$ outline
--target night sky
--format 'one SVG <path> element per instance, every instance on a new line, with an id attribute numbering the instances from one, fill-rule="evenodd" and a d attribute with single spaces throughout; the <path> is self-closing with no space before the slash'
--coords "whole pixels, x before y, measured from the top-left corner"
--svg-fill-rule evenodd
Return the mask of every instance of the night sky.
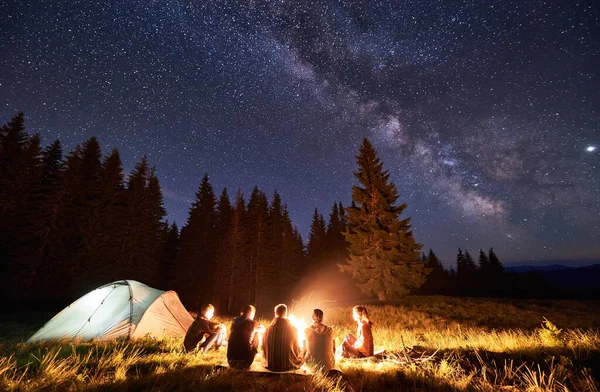
<path id="1" fill-rule="evenodd" d="M 398 187 L 417 240 L 435 251 L 448 266 L 459 246 L 473 252 L 493 246 L 502 261 L 600 259 L 600 8 L 596 1 L 356 1 L 204 1 L 148 0 L 13 2 L 0 4 L 0 123 L 5 123 L 19 111 L 25 112 L 28 133 L 40 132 L 44 146 L 59 137 L 66 151 L 92 136 L 98 136 L 105 153 L 118 146 L 127 171 L 145 154 L 156 168 L 162 186 L 169 220 L 184 224 L 202 175 L 207 172 L 217 194 L 226 186 L 232 198 L 240 186 L 247 197 L 255 184 L 269 195 L 278 190 L 305 239 L 315 206 L 327 217 L 335 200 L 349 205 L 357 152 L 363 136 L 370 138 Z"/>

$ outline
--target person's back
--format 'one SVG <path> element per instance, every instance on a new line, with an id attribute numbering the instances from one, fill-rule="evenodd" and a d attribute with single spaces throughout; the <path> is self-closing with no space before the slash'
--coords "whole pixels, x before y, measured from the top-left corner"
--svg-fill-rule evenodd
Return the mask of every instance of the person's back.
<path id="1" fill-rule="evenodd" d="M 303 361 L 298 341 L 298 338 L 296 329 L 287 318 L 287 307 L 284 305 L 279 305 L 275 308 L 276 316 L 271 324 L 267 327 L 263 341 L 263 356 L 266 368 L 273 371 L 285 371 L 297 369 L 302 366 Z"/>
<path id="2" fill-rule="evenodd" d="M 227 357 L 229 365 L 236 368 L 246 368 L 250 367 L 258 350 L 258 334 L 263 327 L 254 320 L 255 309 L 251 304 L 242 309 L 242 315 L 233 320 L 227 348 Z"/>
<path id="3" fill-rule="evenodd" d="M 332 328 L 322 324 L 315 324 L 305 330 L 307 345 L 307 352 L 306 361 L 315 366 L 320 368 L 324 371 L 327 371 L 335 367 L 335 344 L 333 338 L 333 332 Z"/>

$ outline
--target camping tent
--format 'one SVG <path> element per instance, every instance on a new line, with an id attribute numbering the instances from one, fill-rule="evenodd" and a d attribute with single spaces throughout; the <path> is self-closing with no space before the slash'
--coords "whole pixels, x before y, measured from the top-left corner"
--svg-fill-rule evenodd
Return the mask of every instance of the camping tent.
<path id="1" fill-rule="evenodd" d="M 133 280 L 121 280 L 104 285 L 88 293 L 74 302 L 55 316 L 30 338 L 27 342 L 68 338 L 92 339 L 97 340 L 111 340 L 123 337 L 137 338 L 149 335 L 156 337 L 170 336 L 179 337 L 184 336 L 193 319 L 182 304 L 174 291 L 164 291 L 155 289 Z"/>

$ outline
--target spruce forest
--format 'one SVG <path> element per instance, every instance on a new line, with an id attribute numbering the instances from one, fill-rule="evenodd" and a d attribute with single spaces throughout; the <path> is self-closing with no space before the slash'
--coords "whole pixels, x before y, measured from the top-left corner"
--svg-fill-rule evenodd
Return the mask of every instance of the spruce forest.
<path id="1" fill-rule="evenodd" d="M 38 134 L 28 135 L 23 114 L 18 114 L 0 130 L 0 266 L 3 295 L 15 306 L 59 308 L 98 286 L 120 279 L 138 280 L 152 287 L 175 290 L 188 310 L 197 310 L 203 303 L 212 302 L 224 313 L 235 313 L 243 304 L 252 303 L 259 308 L 269 308 L 280 302 L 293 300 L 294 286 L 304 278 L 323 270 L 334 271 L 340 280 L 345 279 L 340 269 L 353 273 L 347 263 L 362 245 L 347 227 L 360 213 L 355 203 L 345 209 L 341 202 L 334 202 L 327 219 L 315 208 L 306 244 L 289 216 L 286 205 L 277 192 L 267 195 L 256 186 L 247 196 L 241 189 L 214 191 L 207 174 L 201 179 L 186 222 L 181 228 L 165 219 L 159 175 L 144 156 L 126 177 L 118 149 L 102 153 L 98 140 L 92 137 L 71 151 L 63 151 L 59 139 L 44 147 Z M 456 270 L 445 270 L 433 251 L 418 257 L 420 248 L 409 231 L 411 268 L 420 271 L 419 279 L 409 288 L 416 294 L 480 295 L 531 294 L 532 287 L 546 287 L 536 278 L 524 278 L 506 273 L 494 251 L 480 252 L 478 265 L 467 251 L 459 250 Z M 398 198 L 396 187 L 386 188 L 392 203 Z M 400 215 L 406 205 L 400 205 L 393 214 Z M 373 149 L 371 158 L 381 167 Z M 399 222 L 408 230 L 408 219 Z M 381 180 L 387 183 L 386 171 Z M 406 292 L 397 288 L 390 292 Z"/>
<path id="2" fill-rule="evenodd" d="M 65 155 L 58 139 L 42 149 L 40 135 L 27 135 L 23 114 L 19 114 L 0 130 L 0 234 L 0 254 L 4 294 L 11 302 L 36 306 L 63 306 L 92 289 L 108 282 L 123 279 L 138 280 L 152 287 L 175 290 L 189 310 L 196 310 L 206 302 L 212 302 L 225 312 L 235 312 L 245 303 L 267 306 L 289 299 L 293 285 L 328 253 L 343 256 L 342 206 L 334 203 L 329 225 L 317 211 L 306 249 L 299 233 L 291 221 L 285 204 L 276 192 L 269 197 L 256 186 L 247 197 L 241 190 L 234 191 L 232 199 L 226 188 L 216 194 L 206 174 L 201 180 L 186 223 L 181 229 L 166 220 L 158 174 L 144 156 L 126 178 L 118 150 L 103 155 L 98 140 L 91 138 Z"/>

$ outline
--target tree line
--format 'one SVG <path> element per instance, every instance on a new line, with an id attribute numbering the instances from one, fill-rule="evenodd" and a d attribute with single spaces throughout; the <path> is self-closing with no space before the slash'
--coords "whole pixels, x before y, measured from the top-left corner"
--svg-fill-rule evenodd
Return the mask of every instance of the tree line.
<path id="1" fill-rule="evenodd" d="M 186 306 L 193 311 L 206 302 L 213 302 L 226 311 L 234 312 L 247 302 L 266 307 L 290 298 L 294 284 L 335 253 L 344 258 L 345 246 L 342 234 L 343 207 L 334 202 L 329 225 L 317 211 L 306 246 L 290 218 L 287 208 L 276 191 L 270 199 L 256 186 L 247 199 L 239 189 L 231 201 L 226 188 L 217 197 L 206 175 L 202 178 L 187 220 L 181 229 L 165 220 L 162 192 L 155 169 L 144 156 L 126 177 L 118 149 L 103 155 L 97 139 L 92 137 L 65 155 L 59 139 L 42 148 L 39 134 L 30 135 L 26 132 L 23 114 L 18 114 L 0 129 L 0 266 L 3 295 L 13 304 L 47 305 L 61 306 L 100 285 L 120 279 L 134 279 L 156 288 L 176 290 Z"/>
<path id="2" fill-rule="evenodd" d="M 517 281 L 505 271 L 492 249 L 487 254 L 481 251 L 476 265 L 468 251 L 459 250 L 456 269 L 445 270 L 433 251 L 420 255 L 422 245 L 416 242 L 410 229 L 410 218 L 401 217 L 407 204 L 397 204 L 398 192 L 369 141 L 365 138 L 357 156 L 358 170 L 354 173 L 359 183 L 352 187 L 352 203 L 347 207 L 335 201 L 327 219 L 318 210 L 314 210 L 306 245 L 291 219 L 286 205 L 276 191 L 269 197 L 256 186 L 247 198 L 239 188 L 231 200 L 227 189 L 222 189 L 218 198 L 206 174 L 201 180 L 183 228 L 164 220 L 163 197 L 157 173 L 145 156 L 141 158 L 126 176 L 118 149 L 103 155 L 98 140 L 92 137 L 64 155 L 59 139 L 42 148 L 39 134 L 26 133 L 23 114 L 18 114 L 0 129 L 0 278 L 3 296 L 13 305 L 62 306 L 98 286 L 120 279 L 135 279 L 155 288 L 176 290 L 185 306 L 196 311 L 203 303 L 212 302 L 225 312 L 234 313 L 247 302 L 266 308 L 292 299 L 294 286 L 304 278 L 326 271 L 337 279 L 344 279 L 341 271 L 351 276 L 363 294 L 384 300 L 397 298 L 407 293 L 462 295 L 504 295 L 511 290 L 532 287 L 530 282 Z"/>
<path id="3" fill-rule="evenodd" d="M 480 249 L 477 262 L 475 262 L 469 251 L 459 248 L 456 258 L 456 268 L 445 269 L 435 253 L 430 249 L 428 254 L 422 253 L 420 258 L 429 272 L 424 284 L 415 291 L 417 294 L 432 295 L 468 296 L 503 297 L 552 297 L 561 294 L 549 284 L 541 272 L 531 271 L 524 273 L 519 273 L 507 271 L 491 247 L 487 253 Z"/>

